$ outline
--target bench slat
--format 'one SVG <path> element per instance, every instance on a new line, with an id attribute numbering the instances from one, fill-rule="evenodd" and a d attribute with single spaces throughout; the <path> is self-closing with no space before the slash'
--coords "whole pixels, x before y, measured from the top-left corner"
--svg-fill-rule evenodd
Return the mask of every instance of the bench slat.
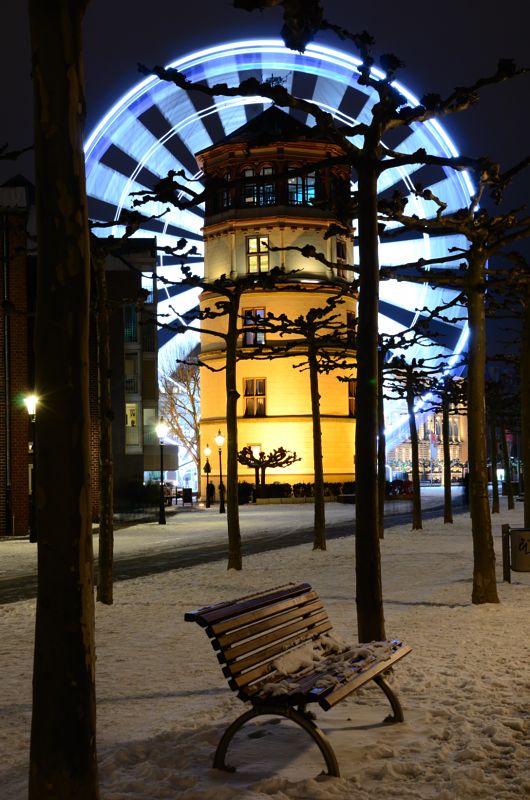
<path id="1" fill-rule="evenodd" d="M 243 628 L 240 628 L 228 633 L 217 636 L 217 645 L 221 648 L 225 648 L 243 639 L 252 637 L 265 630 L 270 630 L 272 620 L 266 617 L 261 621 Z M 289 611 L 280 614 L 273 620 L 276 625 L 280 625 L 298 617 L 303 613 L 309 615 L 319 610 L 324 610 L 322 603 L 319 599 L 307 604 L 302 611 L 297 607 Z"/>
<path id="2" fill-rule="evenodd" d="M 264 633 L 260 636 L 254 637 L 236 645 L 223 648 L 224 656 L 226 663 L 231 663 L 242 656 L 248 653 L 255 652 L 259 656 L 262 648 L 271 643 L 278 642 L 282 644 L 289 637 L 296 633 L 303 634 L 306 630 L 310 636 L 305 638 L 312 638 L 312 629 L 318 624 L 328 620 L 327 614 L 324 610 L 292 621 L 288 624 L 275 627 L 274 630 Z M 272 621 L 276 624 L 275 620 Z"/>
<path id="3" fill-rule="evenodd" d="M 237 692 L 239 698 L 265 708 L 278 703 L 293 707 L 316 701 L 326 711 L 362 686 L 390 669 L 393 664 L 411 652 L 412 648 L 393 639 L 394 652 L 387 660 L 372 660 L 368 657 L 345 663 L 325 659 L 300 678 L 281 675 L 274 665 L 275 660 L 331 631 L 332 625 L 317 592 L 307 582 L 283 586 L 230 601 L 213 604 L 186 613 L 185 620 L 196 622 L 204 628 L 210 639 L 230 688 Z M 265 684 L 282 682 L 291 679 L 296 683 L 294 687 L 274 696 L 260 695 Z M 332 678 L 327 686 L 325 678 Z M 324 686 L 316 686 L 322 679 Z M 389 696 L 388 686 L 384 691 Z"/>
<path id="4" fill-rule="evenodd" d="M 297 608 L 302 608 L 309 603 L 319 599 L 317 592 L 311 591 L 297 596 L 293 598 L 285 599 L 254 609 L 242 611 L 236 606 L 234 611 L 230 615 L 219 621 L 209 624 L 206 629 L 207 635 L 218 637 L 223 634 L 231 631 L 248 624 L 252 624 L 261 620 L 283 612 Z"/>
<path id="5" fill-rule="evenodd" d="M 230 601 L 225 601 L 210 605 L 185 613 L 185 620 L 196 622 L 203 627 L 229 617 L 263 606 L 269 605 L 277 600 L 285 599 L 312 591 L 311 586 L 306 583 L 301 584 L 289 584 L 264 592 L 260 592 Z"/>
<path id="6" fill-rule="evenodd" d="M 349 694 L 355 691 L 363 685 L 371 680 L 376 676 L 386 671 L 396 662 L 411 652 L 412 648 L 406 645 L 402 645 L 399 649 L 394 652 L 390 657 L 384 661 L 377 662 L 363 669 L 361 673 L 357 675 L 343 685 L 338 687 L 330 693 L 319 698 L 318 702 L 324 710 L 328 710 Z"/>
<path id="7" fill-rule="evenodd" d="M 318 636 L 332 629 L 331 623 L 327 620 L 305 632 L 294 636 L 290 639 L 274 644 L 257 654 L 253 654 L 245 658 L 227 665 L 227 669 L 236 680 L 238 687 L 246 685 L 255 679 L 247 670 L 262 663 L 270 668 L 261 674 L 265 674 L 273 670 L 272 663 L 277 656 L 284 654 L 296 644 L 301 644 Z M 218 653 L 218 658 L 222 664 L 222 654 Z"/>

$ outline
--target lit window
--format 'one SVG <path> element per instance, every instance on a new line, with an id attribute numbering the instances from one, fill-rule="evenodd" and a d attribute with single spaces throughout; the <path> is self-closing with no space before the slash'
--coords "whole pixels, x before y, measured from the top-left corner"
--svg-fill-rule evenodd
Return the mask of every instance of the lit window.
<path id="1" fill-rule="evenodd" d="M 247 237 L 247 270 L 249 273 L 260 272 L 266 272 L 269 268 L 269 240 L 268 236 L 262 236 L 258 237 Z"/>
<path id="2" fill-rule="evenodd" d="M 244 178 L 243 193 L 243 204 L 249 206 L 253 206 L 257 204 L 257 197 L 255 177 L 254 169 L 250 168 L 245 168 L 242 173 Z"/>
<path id="3" fill-rule="evenodd" d="M 348 382 L 348 411 L 350 417 L 355 417 L 355 391 L 356 383 L 354 379 L 350 379 Z"/>
<path id="4" fill-rule="evenodd" d="M 275 186 L 273 177 L 274 171 L 271 166 L 264 166 L 259 170 L 260 180 L 257 186 L 257 205 L 262 206 L 273 205 L 275 202 Z"/>
<path id="5" fill-rule="evenodd" d="M 304 175 L 290 175 L 288 178 L 287 189 L 288 187 L 288 203 L 292 205 L 305 205 L 310 204 L 315 197 L 315 186 L 316 180 L 314 172 Z M 296 165 L 291 165 L 291 169 L 297 169 Z"/>
<path id="6" fill-rule="evenodd" d="M 243 310 L 243 324 L 245 328 L 243 336 L 243 345 L 249 347 L 263 345 L 265 342 L 265 332 L 259 329 L 260 324 L 260 320 L 264 320 L 265 316 L 265 308 L 252 308 Z"/>
<path id="7" fill-rule="evenodd" d="M 273 205 L 276 201 L 276 196 L 274 176 L 274 170 L 272 166 L 263 166 L 257 173 L 250 167 L 243 169 L 242 173 L 243 179 L 243 205 L 248 206 L 264 206 Z"/>
<path id="8" fill-rule="evenodd" d="M 125 413 L 126 437 L 125 441 L 126 445 L 140 445 L 140 429 L 138 425 L 139 409 L 138 403 L 125 403 Z"/>
<path id="9" fill-rule="evenodd" d="M 261 417 L 265 416 L 266 395 L 266 380 L 263 378 L 244 379 L 244 415 L 247 417 Z"/>

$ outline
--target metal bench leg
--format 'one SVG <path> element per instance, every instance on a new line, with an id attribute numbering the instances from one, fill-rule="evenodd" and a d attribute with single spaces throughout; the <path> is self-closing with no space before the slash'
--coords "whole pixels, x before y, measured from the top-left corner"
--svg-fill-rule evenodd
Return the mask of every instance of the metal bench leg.
<path id="1" fill-rule="evenodd" d="M 385 679 L 383 675 L 378 675 L 373 678 L 375 682 L 382 690 L 386 696 L 391 706 L 393 714 L 385 718 L 384 722 L 391 723 L 404 722 L 404 716 L 402 707 L 397 696 Z"/>
<path id="2" fill-rule="evenodd" d="M 258 716 L 279 716 L 284 717 L 300 725 L 311 737 L 316 743 L 319 748 L 327 766 L 329 776 L 340 777 L 338 763 L 333 750 L 327 738 L 321 730 L 306 714 L 289 707 L 274 707 L 255 707 L 246 712 L 236 719 L 225 731 L 217 747 L 213 764 L 214 768 L 232 772 L 236 769 L 226 764 L 225 758 L 229 744 L 236 733 L 246 722 Z"/>

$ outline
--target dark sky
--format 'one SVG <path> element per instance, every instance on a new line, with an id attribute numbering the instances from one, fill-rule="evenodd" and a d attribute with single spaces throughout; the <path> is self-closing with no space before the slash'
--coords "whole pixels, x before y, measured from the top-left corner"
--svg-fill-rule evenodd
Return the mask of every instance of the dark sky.
<path id="1" fill-rule="evenodd" d="M 527 0 L 482 0 L 478 2 L 451 0 L 438 4 L 406 0 L 400 3 L 322 0 L 327 18 L 354 31 L 367 30 L 376 38 L 376 52 L 394 52 L 406 65 L 398 77 L 417 97 L 430 90 L 446 94 L 456 85 L 463 85 L 494 70 L 499 57 L 513 57 L 520 64 L 530 64 L 529 26 L 530 6 Z M 278 36 L 281 25 L 280 9 L 249 13 L 233 9 L 230 0 L 167 0 L 91 0 L 86 18 L 84 35 L 87 108 L 87 135 L 111 105 L 142 78 L 136 69 L 138 60 L 146 64 L 167 63 L 198 48 L 254 36 Z M 444 125 L 460 151 L 470 155 L 489 155 L 506 167 L 526 155 L 530 148 L 528 135 L 530 119 L 530 75 L 488 90 L 477 108 L 444 120 Z M 25 2 L 21 0 L 2 0 L 0 36 L 0 92 L 2 115 L 0 142 L 8 141 L 13 148 L 31 143 L 31 93 L 29 39 Z M 0 180 L 19 170 L 31 175 L 31 159 L 24 159 L 17 167 L 0 163 Z M 316 41 L 347 50 L 347 45 L 329 34 L 319 36 Z M 513 189 L 513 202 L 524 200 L 528 179 Z"/>

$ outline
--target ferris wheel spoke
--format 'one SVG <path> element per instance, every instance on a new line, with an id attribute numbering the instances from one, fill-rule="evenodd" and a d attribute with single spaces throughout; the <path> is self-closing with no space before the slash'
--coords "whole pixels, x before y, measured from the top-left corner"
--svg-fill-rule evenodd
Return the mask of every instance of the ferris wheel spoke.
<path id="1" fill-rule="evenodd" d="M 201 188 L 195 154 L 228 135 L 270 104 L 264 97 L 239 98 L 223 97 L 210 98 L 196 91 L 188 93 L 154 77 L 139 84 L 114 106 L 87 142 L 87 185 L 91 218 L 108 220 L 119 217 L 121 209 L 131 207 L 131 192 L 150 188 L 171 170 L 183 170 L 187 178 L 181 180 L 196 192 Z M 348 53 L 317 45 L 310 45 L 304 54 L 288 50 L 280 40 L 248 40 L 219 46 L 192 53 L 170 64 L 185 73 L 191 81 L 206 81 L 210 87 L 220 81 L 236 86 L 245 78 L 254 77 L 260 80 L 279 78 L 290 92 L 329 111 L 339 123 L 350 125 L 370 121 L 372 108 L 378 97 L 374 89 L 358 84 L 358 59 Z M 435 166 L 413 165 L 400 170 L 389 170 L 379 182 L 380 193 L 398 189 L 409 199 L 408 210 L 428 217 L 437 212 L 432 203 L 418 199 L 411 193 L 415 183 L 430 188 L 452 211 L 465 206 L 472 188 L 467 177 Z M 455 294 L 455 288 L 436 289 L 405 282 L 392 286 L 381 282 L 381 329 L 403 327 L 419 308 L 449 302 Z M 145 219 L 137 236 L 156 236 L 159 246 L 173 247 L 185 238 L 199 250 L 189 261 L 195 271 L 203 267 L 202 208 L 179 210 L 173 207 L 159 219 Z M 380 265 L 410 263 L 420 258 L 444 258 L 449 247 L 466 245 L 461 237 L 412 235 L 405 232 L 395 242 L 381 242 Z M 450 155 L 456 152 L 440 125 L 432 122 L 389 133 L 385 138 L 385 145 L 409 153 L 421 148 L 438 155 Z M 197 295 L 184 292 L 171 296 L 160 286 L 168 304 L 179 300 L 179 313 L 186 313 L 197 301 Z M 455 321 L 452 340 L 447 322 L 443 330 L 445 341 L 461 340 L 465 323 L 461 310 L 451 312 Z M 160 254 L 161 275 L 178 275 L 179 259 L 172 255 Z M 140 209 L 145 216 L 161 214 L 166 208 L 162 203 L 148 203 Z M 315 124 L 310 113 L 290 112 L 306 124 Z M 397 87 L 409 105 L 417 101 L 402 87 Z"/>

